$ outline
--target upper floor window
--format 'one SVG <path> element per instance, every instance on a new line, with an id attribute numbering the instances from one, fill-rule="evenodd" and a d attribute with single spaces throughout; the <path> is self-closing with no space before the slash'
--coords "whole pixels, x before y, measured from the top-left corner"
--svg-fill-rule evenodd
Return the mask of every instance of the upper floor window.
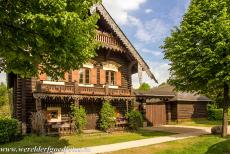
<path id="1" fill-rule="evenodd" d="M 111 86 L 114 86 L 116 82 L 115 81 L 115 71 L 106 71 L 106 83 Z"/>
<path id="2" fill-rule="evenodd" d="M 81 70 L 80 68 L 79 75 L 79 83 L 82 84 L 90 84 L 90 69 L 88 68 L 82 68 Z"/>

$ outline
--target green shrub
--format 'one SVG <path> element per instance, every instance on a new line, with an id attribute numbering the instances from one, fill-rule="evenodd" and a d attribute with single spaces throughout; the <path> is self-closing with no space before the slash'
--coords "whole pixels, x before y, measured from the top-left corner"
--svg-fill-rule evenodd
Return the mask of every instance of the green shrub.
<path id="1" fill-rule="evenodd" d="M 0 143 L 3 143 L 11 141 L 16 140 L 16 138 L 18 134 L 18 124 L 17 120 L 13 119 L 9 117 L 0 117 Z"/>
<path id="2" fill-rule="evenodd" d="M 100 112 L 99 124 L 99 128 L 104 131 L 108 131 L 110 128 L 114 127 L 116 118 L 115 117 L 115 111 L 113 106 L 107 101 L 103 104 L 103 105 Z"/>
<path id="3" fill-rule="evenodd" d="M 73 105 L 71 105 L 71 115 L 73 122 L 74 120 L 75 127 L 78 133 L 82 133 L 83 128 L 84 128 L 87 123 L 86 116 L 87 116 L 86 113 L 85 108 L 81 106 L 80 107 Z"/>
<path id="4" fill-rule="evenodd" d="M 137 130 L 141 127 L 143 126 L 143 119 L 142 114 L 138 111 L 132 110 L 132 111 L 126 114 L 126 118 L 128 119 L 128 125 L 129 129 L 133 130 Z"/>
<path id="5" fill-rule="evenodd" d="M 219 121 L 223 119 L 223 109 L 212 108 L 208 108 L 208 119 L 210 120 Z M 228 117 L 230 120 L 230 110 L 229 108 Z"/>

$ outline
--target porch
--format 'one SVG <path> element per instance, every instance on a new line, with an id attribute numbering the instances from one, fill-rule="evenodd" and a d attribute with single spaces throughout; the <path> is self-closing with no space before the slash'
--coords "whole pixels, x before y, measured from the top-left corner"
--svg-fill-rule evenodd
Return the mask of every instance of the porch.
<path id="1" fill-rule="evenodd" d="M 124 115 L 133 108 L 133 102 L 134 98 L 130 97 L 103 97 L 72 95 L 60 95 L 36 93 L 34 96 L 36 100 L 36 108 L 37 112 L 42 110 L 45 114 L 46 118 L 45 127 L 45 132 L 49 135 L 55 134 L 62 135 L 66 135 L 71 134 L 75 132 L 75 128 L 73 122 L 71 118 L 71 107 L 70 109 L 71 104 L 75 104 L 77 106 L 84 106 L 87 116 L 87 123 L 84 130 L 93 130 L 98 129 L 99 114 L 104 101 L 107 100 L 114 106 L 116 114 L 116 122 L 115 129 L 123 129 L 127 126 L 127 121 Z"/>

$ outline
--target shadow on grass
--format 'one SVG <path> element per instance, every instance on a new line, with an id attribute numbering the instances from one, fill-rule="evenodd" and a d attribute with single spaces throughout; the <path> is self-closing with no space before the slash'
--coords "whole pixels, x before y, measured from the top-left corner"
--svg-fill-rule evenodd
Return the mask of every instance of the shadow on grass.
<path id="1" fill-rule="evenodd" d="M 144 137 L 149 137 L 147 138 L 152 137 L 158 137 L 163 136 L 174 135 L 175 133 L 168 132 L 158 131 L 148 130 L 144 130 L 140 129 L 140 130 L 132 132 L 133 133 L 139 134 L 140 135 Z"/>
<path id="2" fill-rule="evenodd" d="M 207 152 L 205 153 L 208 154 L 230 154 L 230 138 L 226 140 L 213 145 L 210 147 L 209 148 Z"/>

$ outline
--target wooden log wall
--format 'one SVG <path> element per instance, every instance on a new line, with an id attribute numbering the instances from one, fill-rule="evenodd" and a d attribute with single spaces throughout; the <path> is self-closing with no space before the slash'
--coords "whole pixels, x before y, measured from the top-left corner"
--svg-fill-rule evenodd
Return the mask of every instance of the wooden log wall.
<path id="1" fill-rule="evenodd" d="M 207 103 L 205 102 L 178 102 L 177 105 L 177 119 L 180 120 L 186 119 L 199 118 L 206 118 L 207 116 Z"/>
<path id="2" fill-rule="evenodd" d="M 98 54 L 94 59 L 96 62 L 101 63 L 101 64 L 109 61 L 113 61 L 113 62 L 118 64 L 119 65 L 120 65 L 119 71 L 121 72 L 121 88 L 126 88 L 130 89 L 132 87 L 132 83 L 131 74 L 129 70 L 128 71 L 129 61 L 126 57 L 125 53 L 123 53 L 111 52 L 108 58 L 107 59 L 105 58 L 106 54 L 110 51 L 103 49 L 105 50 L 101 49 L 97 54 Z"/>
<path id="3" fill-rule="evenodd" d="M 27 129 L 30 130 L 30 118 L 31 112 L 34 112 L 35 110 L 35 101 L 33 97 L 33 93 L 35 90 L 35 86 L 36 86 L 35 82 L 37 82 L 33 79 L 23 79 L 17 76 L 16 75 L 14 79 L 13 94 L 13 116 L 20 121 L 27 124 Z"/>

